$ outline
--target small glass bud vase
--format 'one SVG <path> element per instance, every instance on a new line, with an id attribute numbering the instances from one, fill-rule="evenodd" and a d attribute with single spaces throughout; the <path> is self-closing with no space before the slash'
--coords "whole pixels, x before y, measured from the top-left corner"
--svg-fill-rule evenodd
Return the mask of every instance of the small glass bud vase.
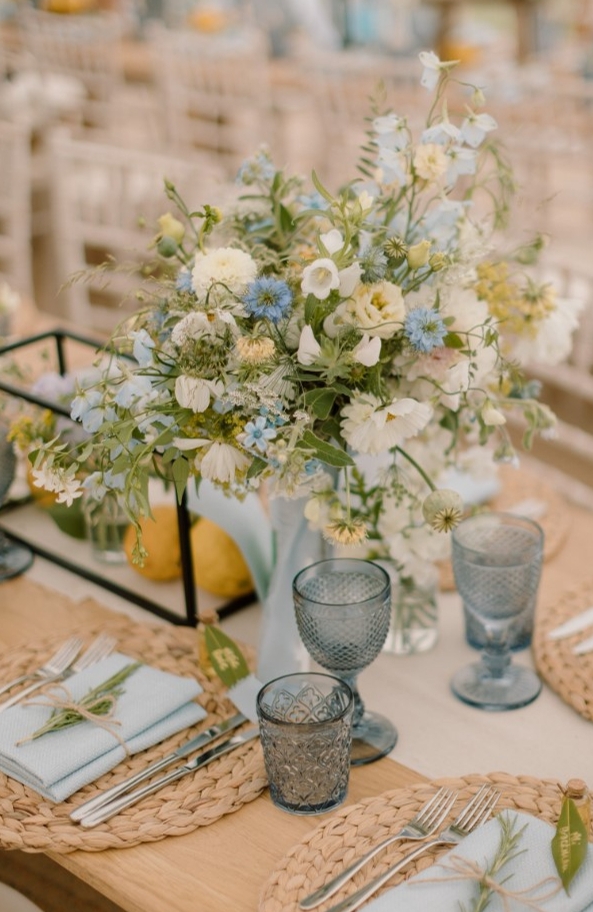
<path id="1" fill-rule="evenodd" d="M 127 560 L 123 542 L 126 529 L 129 524 L 129 520 L 115 493 L 107 491 L 102 499 L 96 499 L 90 496 L 86 497 L 83 507 L 87 529 L 93 557 L 100 562 L 110 564 L 123 564 Z"/>
<path id="2" fill-rule="evenodd" d="M 392 602 L 390 630 L 384 646 L 383 651 L 396 655 L 406 655 L 424 652 L 433 648 L 437 642 L 438 636 L 437 582 L 427 582 L 419 585 L 410 577 L 400 577 L 392 571 Z"/>

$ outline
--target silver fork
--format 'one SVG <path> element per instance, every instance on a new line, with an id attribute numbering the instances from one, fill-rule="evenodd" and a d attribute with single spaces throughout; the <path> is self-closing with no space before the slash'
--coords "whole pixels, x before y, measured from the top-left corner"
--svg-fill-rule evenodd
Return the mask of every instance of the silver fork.
<path id="1" fill-rule="evenodd" d="M 98 661 L 108 656 L 113 650 L 116 644 L 116 638 L 101 633 L 90 645 L 83 654 L 62 671 L 44 679 L 33 683 L 17 694 L 0 704 L 0 712 L 16 704 L 31 693 L 47 684 L 64 680 L 94 664 Z"/>
<path id="2" fill-rule="evenodd" d="M 401 839 L 412 840 L 422 840 L 433 834 L 443 821 L 450 810 L 458 793 L 442 786 L 435 794 L 419 811 L 414 818 L 407 823 L 397 832 L 387 837 L 373 847 L 350 866 L 324 885 L 300 901 L 298 906 L 303 910 L 310 910 L 315 908 L 335 893 L 370 860 L 386 847 L 396 841 Z"/>
<path id="3" fill-rule="evenodd" d="M 441 845 L 454 845 L 459 843 L 468 835 L 488 819 L 500 796 L 499 791 L 488 785 L 484 785 L 463 808 L 453 822 L 435 836 L 409 852 L 405 857 L 359 889 L 358 891 L 330 908 L 327 912 L 352 912 L 389 880 L 413 860 L 434 846 Z"/>
<path id="4" fill-rule="evenodd" d="M 62 671 L 71 664 L 82 647 L 83 643 L 82 639 L 78 637 L 71 637 L 63 643 L 49 659 L 41 666 L 34 671 L 27 673 L 8 682 L 0 687 L 0 694 L 4 693 L 16 686 L 26 682 L 41 679 L 45 680 Z"/>

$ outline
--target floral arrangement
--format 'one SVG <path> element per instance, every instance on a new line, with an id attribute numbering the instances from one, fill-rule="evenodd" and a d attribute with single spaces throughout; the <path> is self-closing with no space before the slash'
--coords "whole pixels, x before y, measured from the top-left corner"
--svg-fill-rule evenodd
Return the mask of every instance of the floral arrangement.
<path id="1" fill-rule="evenodd" d="M 374 100 L 358 177 L 334 194 L 313 175 L 312 184 L 276 169 L 265 148 L 241 166 L 234 193 L 222 210 L 209 203 L 191 212 L 172 184 L 165 181 L 166 195 L 177 211 L 163 215 L 153 244 L 163 271 L 145 305 L 113 334 L 109 364 L 97 381 L 79 387 L 71 410 L 89 436 L 75 449 L 58 437 L 33 454 L 35 482 L 71 503 L 87 486 L 97 498 L 108 489 L 118 491 L 133 523 L 150 512 L 148 480 L 156 472 L 173 480 L 180 496 L 191 479 L 206 479 L 236 497 L 267 483 L 273 496 L 306 497 L 306 516 L 333 544 L 355 546 L 366 556 L 391 559 L 404 579 L 422 577 L 447 546 L 446 532 L 462 518 L 461 496 L 443 485 L 450 467 L 486 471 L 496 462 L 517 459 L 506 426 L 510 411 L 524 415 L 526 445 L 535 433 L 552 434 L 556 421 L 520 368 L 545 338 L 554 337 L 558 359 L 566 353 L 577 316 L 556 300 L 552 286 L 536 284 L 524 271 L 542 249 L 541 237 L 505 258 L 497 254 L 494 237 L 508 213 L 513 188 L 511 172 L 491 135 L 498 125 L 485 111 L 483 93 L 454 79 L 454 65 L 423 52 L 422 83 L 432 95 L 425 128 L 415 137 L 405 115 L 390 111 L 382 97 Z M 79 468 L 92 454 L 97 469 L 81 482 Z M 143 559 L 140 539 L 135 556 Z"/>

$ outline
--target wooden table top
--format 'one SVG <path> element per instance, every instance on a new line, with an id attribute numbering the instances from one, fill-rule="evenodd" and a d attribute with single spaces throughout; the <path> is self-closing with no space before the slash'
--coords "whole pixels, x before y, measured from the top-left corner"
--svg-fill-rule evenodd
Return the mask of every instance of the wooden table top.
<path id="1" fill-rule="evenodd" d="M 218 912 L 225 908 L 238 912 L 253 912 L 257 909 L 260 890 L 284 854 L 321 821 L 319 817 L 295 817 L 273 807 L 267 793 L 213 824 L 181 837 L 170 837 L 156 843 L 147 843 L 127 849 L 108 850 L 97 853 L 78 851 L 68 855 L 51 855 L 54 860 L 128 912 Z M 98 621 L 106 610 L 84 601 L 74 607 L 60 595 L 49 592 L 42 609 L 24 597 L 27 588 L 19 578 L 0 585 L 0 612 L 2 617 L 0 648 L 5 649 L 31 638 L 38 638 Z M 389 759 L 384 759 L 376 763 L 353 769 L 348 797 L 349 804 L 390 789 L 422 781 L 423 776 Z"/>

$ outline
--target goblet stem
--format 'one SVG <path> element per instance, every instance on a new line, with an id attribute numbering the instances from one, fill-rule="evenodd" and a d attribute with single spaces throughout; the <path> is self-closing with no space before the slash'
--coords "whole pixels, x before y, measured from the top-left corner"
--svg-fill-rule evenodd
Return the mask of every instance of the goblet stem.
<path id="1" fill-rule="evenodd" d="M 358 689 L 357 684 L 357 674 L 350 674 L 338 673 L 337 676 L 338 676 L 347 683 L 352 691 L 354 700 L 354 708 L 352 724 L 355 730 L 360 724 L 363 718 L 365 711 L 365 706 Z"/>
<path id="2" fill-rule="evenodd" d="M 511 658 L 506 639 L 499 640 L 489 637 L 488 641 L 481 654 L 482 662 L 488 678 L 502 678 L 504 677 L 511 662 Z"/>

